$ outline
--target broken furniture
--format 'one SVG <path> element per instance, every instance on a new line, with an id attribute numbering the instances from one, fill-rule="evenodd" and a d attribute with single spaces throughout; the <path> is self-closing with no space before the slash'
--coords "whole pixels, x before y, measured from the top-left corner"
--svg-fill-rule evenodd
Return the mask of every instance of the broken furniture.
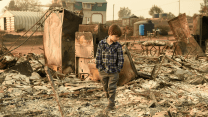
<path id="1" fill-rule="evenodd" d="M 146 55 L 148 56 L 149 51 L 151 55 L 154 56 L 156 54 L 157 50 L 158 47 L 158 56 L 160 56 L 161 51 L 163 53 L 166 49 L 167 47 L 171 47 L 171 44 L 169 42 L 161 41 L 155 40 L 157 41 L 146 41 L 141 44 L 142 52 L 142 56 L 145 52 L 146 50 Z M 153 52 L 152 54 L 153 49 L 152 51 L 153 47 L 155 50 L 154 54 Z M 150 50 L 149 48 L 150 46 Z"/>

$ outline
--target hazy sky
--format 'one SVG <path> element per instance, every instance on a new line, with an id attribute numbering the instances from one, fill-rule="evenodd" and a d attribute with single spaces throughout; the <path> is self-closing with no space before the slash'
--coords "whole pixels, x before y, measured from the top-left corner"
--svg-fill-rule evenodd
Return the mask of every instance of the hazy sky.
<path id="1" fill-rule="evenodd" d="M 128 7 L 132 12 L 132 14 L 134 14 L 138 16 L 145 16 L 143 17 L 148 18 L 152 17 L 148 14 L 148 12 L 153 5 L 156 5 L 162 8 L 163 11 L 169 13 L 167 12 L 172 12 L 173 14 L 177 16 L 179 12 L 179 0 L 106 0 L 108 4 L 107 5 L 107 20 L 112 20 L 113 18 L 113 4 L 115 4 L 114 9 L 114 18 L 115 20 L 118 19 L 118 12 L 120 9 L 120 7 Z M 203 3 L 203 0 L 180 0 L 180 11 L 181 13 L 185 13 L 192 16 L 195 13 L 199 13 L 200 7 L 200 3 Z M 8 5 L 10 0 L 3 0 L 1 1 L 0 2 L 0 15 L 2 10 L 4 6 Z M 38 0 L 43 4 L 51 3 L 50 2 L 51 0 Z"/>

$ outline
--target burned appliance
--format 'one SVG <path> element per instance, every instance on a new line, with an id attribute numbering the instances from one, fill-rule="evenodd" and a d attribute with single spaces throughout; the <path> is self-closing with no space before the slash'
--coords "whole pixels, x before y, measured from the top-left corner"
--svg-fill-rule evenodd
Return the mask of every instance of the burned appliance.
<path id="1" fill-rule="evenodd" d="M 80 78 L 84 78 L 88 76 L 89 75 L 88 73 L 90 72 L 88 68 L 88 64 L 90 61 L 90 60 L 94 58 L 94 50 L 93 37 L 91 32 L 76 32 L 75 35 L 75 65 L 76 63 L 75 68 L 75 73 L 78 74 L 79 79 Z"/>
<path id="2" fill-rule="evenodd" d="M 44 31 L 43 42 L 45 58 L 46 64 L 51 68 L 56 71 L 58 71 L 62 73 L 65 69 L 69 69 L 70 66 L 71 71 L 66 72 L 68 73 L 73 72 L 74 74 L 75 70 L 75 32 L 77 32 L 79 27 L 79 24 L 81 24 L 83 19 L 83 16 L 67 10 L 65 9 L 58 9 L 53 11 L 45 22 Z"/>

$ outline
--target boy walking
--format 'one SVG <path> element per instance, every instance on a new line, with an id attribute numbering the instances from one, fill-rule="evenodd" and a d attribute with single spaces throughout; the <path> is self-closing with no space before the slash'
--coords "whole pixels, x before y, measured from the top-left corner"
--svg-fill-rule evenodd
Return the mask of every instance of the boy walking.
<path id="1" fill-rule="evenodd" d="M 120 70 L 122 69 L 124 61 L 123 53 L 121 44 L 118 42 L 117 42 L 122 33 L 120 27 L 117 25 L 112 25 L 109 27 L 108 34 L 109 36 L 99 42 L 96 55 L 96 67 L 99 71 L 101 77 L 101 81 L 107 98 L 109 102 L 108 105 L 105 110 L 107 111 L 112 110 L 114 109 L 115 105 L 115 96 L 116 92 L 117 84 L 119 77 Z"/>

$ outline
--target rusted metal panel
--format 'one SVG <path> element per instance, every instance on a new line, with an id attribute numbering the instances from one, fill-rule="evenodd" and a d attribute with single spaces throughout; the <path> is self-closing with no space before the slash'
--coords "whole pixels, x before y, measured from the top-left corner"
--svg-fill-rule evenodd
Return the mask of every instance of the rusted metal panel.
<path id="1" fill-rule="evenodd" d="M 187 20 L 185 12 L 184 14 L 178 16 L 178 17 L 171 19 L 173 20 L 168 21 L 168 22 L 173 33 L 175 38 L 179 41 L 183 41 L 185 42 L 187 41 L 187 37 L 188 39 L 191 35 L 190 36 L 190 31 Z"/>
<path id="2" fill-rule="evenodd" d="M 172 31 L 174 35 L 174 36 L 178 42 L 177 45 L 178 46 L 180 47 L 177 47 L 176 52 L 178 54 L 186 55 L 189 51 L 193 51 L 190 49 L 195 48 L 196 48 L 196 51 L 189 53 L 193 55 L 199 54 L 197 55 L 201 56 L 205 56 L 205 55 L 201 48 L 196 41 L 190 34 L 190 32 L 186 16 L 187 15 L 183 14 L 169 21 L 168 22 Z"/>
<path id="3" fill-rule="evenodd" d="M 75 32 L 78 31 L 79 25 L 80 24 L 82 23 L 82 16 L 79 16 L 71 12 L 64 9 L 63 10 L 55 11 L 51 14 L 45 22 L 43 40 L 43 42 L 45 57 L 46 64 L 51 68 L 62 73 L 62 71 L 70 66 L 73 70 L 74 72 L 75 68 Z"/>
<path id="4" fill-rule="evenodd" d="M 76 57 L 90 58 L 94 58 L 94 48 L 93 41 L 93 37 L 91 32 L 76 32 L 75 41 L 75 53 Z"/>

